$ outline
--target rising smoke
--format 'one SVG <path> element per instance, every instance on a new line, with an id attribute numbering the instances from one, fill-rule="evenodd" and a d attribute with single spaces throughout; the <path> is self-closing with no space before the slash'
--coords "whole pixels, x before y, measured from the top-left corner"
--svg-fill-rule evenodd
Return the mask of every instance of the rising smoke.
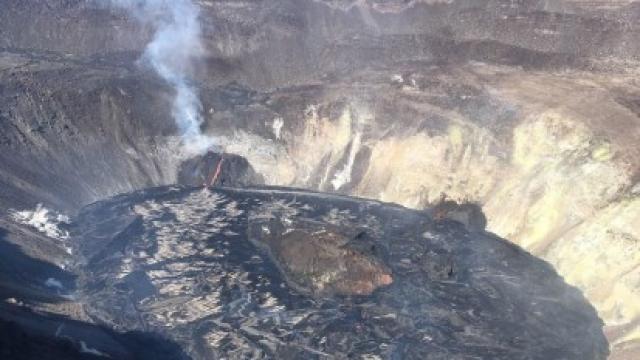
<path id="1" fill-rule="evenodd" d="M 204 48 L 201 41 L 201 27 L 199 21 L 199 8 L 190 0 L 105 0 L 112 6 L 125 9 L 130 13 L 143 25 L 152 27 L 156 30 L 152 41 L 147 45 L 142 60 L 153 68 L 158 75 L 174 88 L 175 96 L 172 107 L 172 115 L 183 137 L 183 143 L 187 152 L 192 153 L 200 153 L 204 152 L 213 145 L 213 140 L 202 133 L 200 127 L 203 121 L 202 114 L 202 105 L 194 88 L 190 83 L 188 74 L 190 73 L 195 61 L 204 54 Z"/>

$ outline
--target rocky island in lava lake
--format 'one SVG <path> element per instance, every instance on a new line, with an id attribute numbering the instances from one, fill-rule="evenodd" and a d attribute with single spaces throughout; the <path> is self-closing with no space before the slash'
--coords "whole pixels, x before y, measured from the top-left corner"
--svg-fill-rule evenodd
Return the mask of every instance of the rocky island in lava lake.
<path id="1" fill-rule="evenodd" d="M 133 359 L 328 359 L 397 360 L 448 359 L 633 360 L 640 359 L 640 0 L 0 0 L 0 360 Z"/>

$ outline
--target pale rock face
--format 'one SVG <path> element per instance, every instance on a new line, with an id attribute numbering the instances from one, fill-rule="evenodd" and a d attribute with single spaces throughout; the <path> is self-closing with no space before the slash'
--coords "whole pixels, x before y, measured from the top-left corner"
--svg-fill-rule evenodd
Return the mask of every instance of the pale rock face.
<path id="1" fill-rule="evenodd" d="M 277 141 L 278 140 L 281 138 L 281 131 L 284 124 L 284 122 L 282 118 L 276 118 L 275 120 L 274 118 L 272 125 L 273 133 Z"/>
<path id="2" fill-rule="evenodd" d="M 451 125 L 446 134 L 431 137 L 423 133 L 404 138 L 396 138 L 380 141 L 373 146 L 371 164 L 357 190 L 358 195 L 377 198 L 383 201 L 394 202 L 410 207 L 420 208 L 437 201 L 442 193 L 446 193 L 450 198 L 461 200 L 471 195 L 475 198 L 482 198 L 493 186 L 495 181 L 492 176 L 499 164 L 496 158 L 488 153 L 491 140 L 480 129 L 464 128 L 458 125 Z M 464 137 L 473 138 L 477 143 L 466 143 Z M 475 182 L 466 182 L 465 179 L 479 179 Z"/>
<path id="3" fill-rule="evenodd" d="M 599 144 L 583 125 L 554 113 L 544 113 L 514 129 L 514 148 L 509 171 L 499 189 L 486 203 L 486 210 L 490 220 L 490 229 L 506 237 L 515 238 L 520 244 L 536 253 L 542 253 L 550 243 L 567 230 L 583 222 L 598 210 L 616 197 L 628 184 L 630 174 L 611 161 L 607 144 Z"/>

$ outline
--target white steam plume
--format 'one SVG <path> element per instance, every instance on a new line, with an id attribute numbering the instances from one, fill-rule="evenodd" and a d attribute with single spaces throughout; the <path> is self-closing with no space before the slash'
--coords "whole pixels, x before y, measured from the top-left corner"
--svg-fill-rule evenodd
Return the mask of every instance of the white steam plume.
<path id="1" fill-rule="evenodd" d="M 142 58 L 149 63 L 159 76 L 174 88 L 175 96 L 172 107 L 172 115 L 182 135 L 185 148 L 189 153 L 202 153 L 213 145 L 213 141 L 208 137 L 202 134 L 200 127 L 203 121 L 202 114 L 202 105 L 195 90 L 189 81 L 188 76 L 196 59 L 204 54 L 204 48 L 201 41 L 201 29 L 199 19 L 199 8 L 190 0 L 105 0 L 110 4 L 127 10 L 142 24 L 151 26 L 156 30 L 153 39 L 147 46 Z"/>

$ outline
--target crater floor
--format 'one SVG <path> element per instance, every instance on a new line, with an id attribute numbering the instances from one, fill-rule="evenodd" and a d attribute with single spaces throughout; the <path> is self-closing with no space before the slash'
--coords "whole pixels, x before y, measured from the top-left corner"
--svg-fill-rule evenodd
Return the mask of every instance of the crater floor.
<path id="1" fill-rule="evenodd" d="M 459 223 L 444 219 L 436 221 L 423 212 L 374 201 L 278 188 L 243 189 L 213 189 L 168 187 L 142 191 L 93 204 L 82 210 L 72 228 L 79 288 L 76 295 L 91 319 L 118 329 L 159 332 L 182 346 L 195 359 L 227 358 L 234 359 L 257 358 L 317 359 L 346 358 L 377 359 L 447 359 L 471 357 L 501 359 L 604 359 L 609 352 L 598 315 L 577 289 L 567 285 L 550 266 L 502 239 L 483 232 L 470 233 Z M 90 345 L 108 354 L 109 348 L 98 342 Z"/>

